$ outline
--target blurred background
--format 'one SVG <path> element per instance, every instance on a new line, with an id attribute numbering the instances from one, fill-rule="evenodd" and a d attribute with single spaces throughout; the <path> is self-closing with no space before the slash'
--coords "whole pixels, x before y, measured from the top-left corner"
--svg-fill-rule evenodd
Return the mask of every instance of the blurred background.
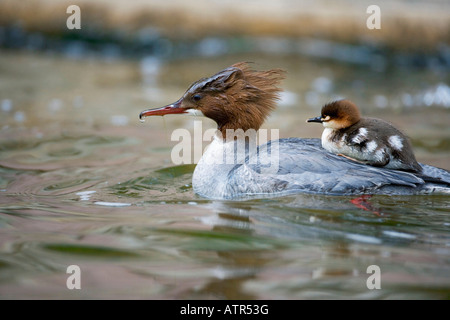
<path id="1" fill-rule="evenodd" d="M 153 299 L 343 299 L 428 298 L 449 299 L 449 196 L 373 197 L 365 209 L 354 205 L 351 198 L 307 195 L 238 202 L 208 201 L 193 194 L 191 181 L 194 165 L 174 166 L 170 159 L 171 148 L 179 141 L 169 141 L 172 131 L 181 127 L 193 131 L 194 118 L 181 115 L 148 118 L 142 124 L 137 115 L 146 108 L 163 106 L 177 100 L 193 82 L 241 61 L 253 62 L 254 69 L 283 68 L 287 73 L 277 110 L 266 120 L 265 128 L 279 129 L 280 137 L 320 137 L 323 127 L 304 120 L 319 115 L 322 104 L 344 97 L 355 102 L 366 116 L 379 117 L 391 122 L 410 136 L 418 161 L 450 170 L 450 0 L 376 0 L 279 0 L 133 0 L 0 0 L 0 299 L 148 298 Z M 82 290 L 66 289 L 66 267 L 72 263 L 82 267 Z M 366 268 L 373 263 L 381 266 L 383 290 L 368 290 Z M 381 9 L 381 29 L 368 30 L 366 9 L 374 3 Z M 67 8 L 75 3 L 81 10 L 81 29 L 67 29 Z M 204 130 L 216 127 L 211 120 L 202 118 Z"/>

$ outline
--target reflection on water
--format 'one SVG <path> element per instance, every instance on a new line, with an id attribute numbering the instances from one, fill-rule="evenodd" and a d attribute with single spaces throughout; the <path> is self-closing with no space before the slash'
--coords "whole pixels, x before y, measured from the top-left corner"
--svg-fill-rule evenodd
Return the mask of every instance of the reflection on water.
<path id="1" fill-rule="evenodd" d="M 159 106 L 176 100 L 191 82 L 236 61 L 252 60 L 264 67 L 281 67 L 289 70 L 285 93 L 279 109 L 267 122 L 266 127 L 279 128 L 282 136 L 319 137 L 321 128 L 304 124 L 305 119 L 317 114 L 321 104 L 336 96 L 354 97 L 366 114 L 383 117 L 396 123 L 410 135 L 420 161 L 449 169 L 448 77 L 430 70 L 412 73 L 396 69 L 388 74 L 359 67 L 288 57 L 274 62 L 270 56 L 243 55 L 218 59 L 164 62 L 157 60 L 102 62 L 91 60 L 66 60 L 61 58 L 8 53 L 0 56 L 0 101 L 0 298 L 56 298 L 241 299 L 401 298 L 429 298 L 448 299 L 450 295 L 449 196 L 388 197 L 378 196 L 361 199 L 312 195 L 296 195 L 279 198 L 239 201 L 211 201 L 198 197 L 192 192 L 191 179 L 195 165 L 174 166 L 170 161 L 172 130 L 182 127 L 192 129 L 192 118 L 173 116 L 140 123 L 138 113 L 149 106 Z M 79 265 L 82 273 L 82 290 L 68 290 L 66 268 L 73 264 Z M 369 290 L 366 285 L 369 265 L 378 265 L 381 270 L 381 290 Z M 214 125 L 205 119 L 205 127 Z"/>

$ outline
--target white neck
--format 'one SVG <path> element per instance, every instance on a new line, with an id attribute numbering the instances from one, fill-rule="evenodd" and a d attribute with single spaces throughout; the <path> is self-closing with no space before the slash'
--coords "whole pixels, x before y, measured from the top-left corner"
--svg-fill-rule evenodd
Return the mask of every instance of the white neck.
<path id="1" fill-rule="evenodd" d="M 211 198 L 221 198 L 225 193 L 230 171 L 234 169 L 237 165 L 245 163 L 246 159 L 250 158 L 257 152 L 257 145 L 256 140 L 252 141 L 253 136 L 249 137 L 250 141 L 246 144 L 246 140 L 243 135 L 238 134 L 236 140 L 231 136 L 225 141 L 219 131 L 211 143 L 203 154 L 195 169 L 193 176 L 193 187 L 195 192 L 201 195 L 207 195 Z"/>

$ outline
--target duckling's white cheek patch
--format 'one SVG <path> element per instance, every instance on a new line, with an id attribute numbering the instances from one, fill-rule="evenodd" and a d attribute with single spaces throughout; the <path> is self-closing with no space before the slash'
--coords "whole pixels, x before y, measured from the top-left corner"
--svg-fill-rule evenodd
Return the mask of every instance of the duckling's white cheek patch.
<path id="1" fill-rule="evenodd" d="M 358 133 L 355 137 L 352 138 L 352 142 L 355 143 L 360 143 L 366 140 L 368 131 L 367 130 L 366 128 L 359 128 Z"/>
<path id="2" fill-rule="evenodd" d="M 402 138 L 397 135 L 394 135 L 389 137 L 388 141 L 392 148 L 397 149 L 395 150 L 401 151 L 403 147 Z"/>
<path id="3" fill-rule="evenodd" d="M 187 113 L 190 115 L 195 116 L 204 116 L 204 115 L 200 110 L 196 109 L 187 109 L 186 112 Z"/>
<path id="4" fill-rule="evenodd" d="M 325 128 L 336 128 L 338 127 L 335 121 L 333 120 L 325 120 L 327 121 L 323 121 L 322 124 Z"/>

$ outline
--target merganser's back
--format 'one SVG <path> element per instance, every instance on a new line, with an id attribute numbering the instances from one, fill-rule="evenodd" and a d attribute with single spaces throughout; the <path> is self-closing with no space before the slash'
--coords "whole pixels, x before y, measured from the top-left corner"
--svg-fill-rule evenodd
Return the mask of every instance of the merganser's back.
<path id="1" fill-rule="evenodd" d="M 256 196 L 263 197 L 297 193 L 314 193 L 339 195 L 362 194 L 425 194 L 438 192 L 450 193 L 450 172 L 422 164 L 423 172 L 418 174 L 363 165 L 328 152 L 322 148 L 320 139 L 306 139 L 294 138 L 273 140 L 258 147 L 252 148 L 256 132 L 269 114 L 275 107 L 280 89 L 276 86 L 283 78 L 282 70 L 252 71 L 246 63 L 238 63 L 208 78 L 201 79 L 193 84 L 177 102 L 158 109 L 151 109 L 141 112 L 140 118 L 148 116 L 184 113 L 205 116 L 214 120 L 218 126 L 218 132 L 195 168 L 192 185 L 195 192 L 201 196 L 214 199 L 232 199 Z"/>

